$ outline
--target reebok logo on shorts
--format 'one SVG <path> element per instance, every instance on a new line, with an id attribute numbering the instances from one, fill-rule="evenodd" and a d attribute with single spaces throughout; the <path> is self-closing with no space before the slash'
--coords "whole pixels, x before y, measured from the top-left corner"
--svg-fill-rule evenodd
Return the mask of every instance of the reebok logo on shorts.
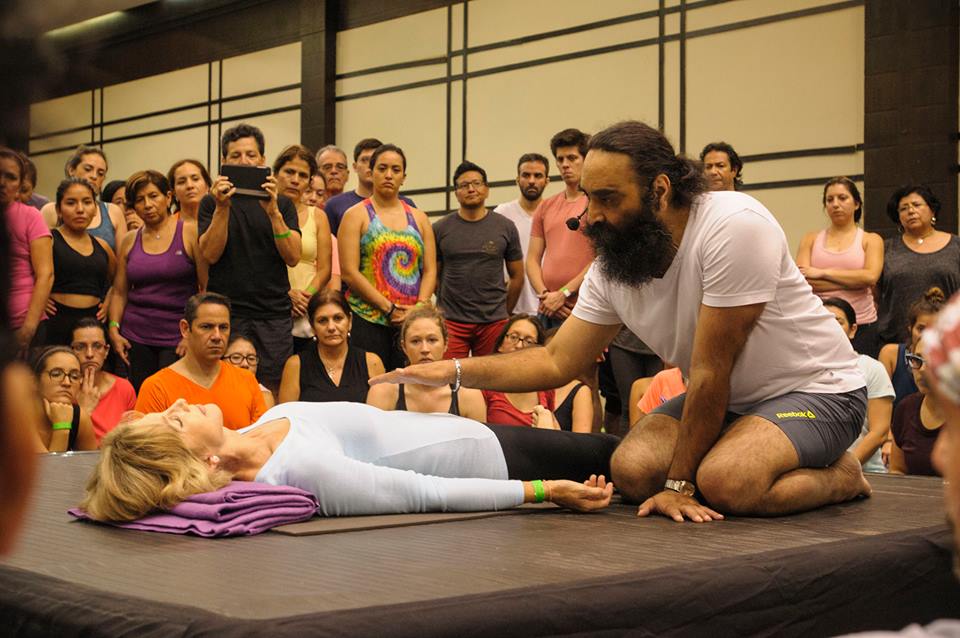
<path id="1" fill-rule="evenodd" d="M 802 411 L 780 412 L 776 413 L 776 417 L 779 419 L 798 418 L 816 419 L 816 415 L 812 411 L 808 410 L 806 411 Z"/>

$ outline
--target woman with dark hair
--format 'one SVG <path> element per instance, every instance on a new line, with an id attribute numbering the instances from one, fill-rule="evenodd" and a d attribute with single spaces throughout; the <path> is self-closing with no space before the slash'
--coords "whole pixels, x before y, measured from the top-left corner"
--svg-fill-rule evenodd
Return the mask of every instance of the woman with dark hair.
<path id="1" fill-rule="evenodd" d="M 925 375 L 928 344 L 920 338 L 914 346 L 914 351 L 906 356 L 918 390 L 901 401 L 894 412 L 891 428 L 893 439 L 889 463 L 889 472 L 899 474 L 939 476 L 940 472 L 934 466 L 932 462 L 933 449 L 945 421 L 935 396 L 930 393 L 929 380 Z"/>
<path id="2" fill-rule="evenodd" d="M 78 405 L 78 392 L 82 376 L 80 361 L 71 349 L 65 346 L 52 346 L 37 352 L 31 362 L 43 404 L 43 418 L 36 433 L 42 452 L 61 452 L 73 450 L 93 450 L 97 448 L 97 442 L 90 419 L 90 415 Z"/>
<path id="3" fill-rule="evenodd" d="M 259 363 L 259 355 L 251 339 L 242 333 L 231 332 L 223 357 L 223 359 L 240 368 L 249 370 L 255 377 Z M 258 383 L 267 409 L 271 408 L 276 404 L 276 400 L 272 392 L 262 384 Z"/>
<path id="4" fill-rule="evenodd" d="M 466 417 L 483 423 L 487 420 L 486 404 L 482 393 L 477 389 L 448 386 L 430 386 L 419 384 L 383 384 L 369 388 L 367 403 L 384 410 L 404 410 L 423 413 L 447 413 Z M 443 360 L 448 342 L 447 326 L 442 310 L 428 305 L 413 308 L 408 314 L 400 330 L 401 344 L 409 364 Z"/>
<path id="5" fill-rule="evenodd" d="M 374 191 L 372 196 L 347 210 L 340 224 L 338 236 L 342 278 L 347 287 L 347 300 L 356 319 L 353 324 L 354 340 L 358 346 L 379 356 L 388 370 L 401 366 L 404 358 L 399 346 L 399 328 L 411 308 L 418 303 L 429 303 L 436 287 L 437 275 L 436 248 L 432 227 L 425 213 L 411 206 L 398 197 L 406 174 L 406 159 L 402 149 L 387 143 L 375 150 L 370 160 Z"/>
<path id="6" fill-rule="evenodd" d="M 191 159 L 183 159 L 174 163 L 167 172 L 167 180 L 173 193 L 172 205 L 182 218 L 193 222 L 197 221 L 200 202 L 209 191 L 212 184 L 211 178 L 206 168 L 200 161 Z"/>
<path id="7" fill-rule="evenodd" d="M 123 413 L 134 408 L 136 401 L 136 393 L 129 381 L 104 371 L 103 367 L 110 348 L 103 325 L 93 318 L 86 317 L 78 321 L 72 332 L 71 348 L 80 362 L 82 377 L 78 394 L 78 402 L 83 411 L 90 416 L 97 443 L 111 430 L 117 426 Z"/>
<path id="8" fill-rule="evenodd" d="M 860 435 L 848 449 L 859 459 L 864 471 L 881 472 L 887 471 L 882 458 L 881 447 L 888 437 L 893 409 L 894 388 L 884 367 L 878 360 L 861 353 L 858 358 L 858 366 L 866 381 L 867 393 L 867 411 Z M 846 300 L 839 298 L 828 298 L 823 301 L 825 307 L 835 315 L 840 326 L 849 339 L 854 340 L 858 329 L 855 310 Z"/>
<path id="9" fill-rule="evenodd" d="M 574 380 L 559 390 L 544 390 L 533 392 L 521 392 L 507 393 L 490 390 L 481 390 L 487 406 L 487 422 L 496 424 L 518 426 L 532 426 L 537 428 L 571 430 L 575 432 L 591 432 L 593 417 L 592 400 L 589 387 Z M 536 317 L 524 314 L 516 314 L 509 318 L 503 330 L 495 342 L 494 353 L 508 353 L 524 348 L 544 346 L 546 342 L 546 336 L 542 325 Z M 561 412 L 564 422 L 560 422 L 556 412 Z M 562 401 L 558 401 L 558 391 L 563 393 Z"/>
<path id="10" fill-rule="evenodd" d="M 108 183 L 103 189 L 101 196 L 105 202 L 114 204 L 123 211 L 126 227 L 129 232 L 140 228 L 143 224 L 141 219 L 136 215 L 135 211 L 126 205 L 125 181 L 121 180 L 115 180 Z"/>
<path id="11" fill-rule="evenodd" d="M 53 283 L 53 263 L 51 234 L 38 210 L 18 201 L 24 170 L 24 165 L 21 156 L 11 149 L 0 147 L 0 207 L 9 239 L 10 263 L 8 307 L 2 310 L 9 312 L 10 326 L 14 331 L 18 349 L 24 355 L 36 336 Z"/>
<path id="12" fill-rule="evenodd" d="M 307 307 L 307 315 L 310 319 L 316 342 L 314 347 L 309 347 L 289 358 L 284 366 L 279 393 L 279 404 L 294 401 L 328 402 L 335 401 L 365 402 L 369 388 L 368 379 L 373 376 L 384 372 L 383 362 L 375 353 L 367 352 L 349 342 L 351 326 L 355 324 L 348 305 L 338 290 L 324 289 L 312 296 Z"/>
<path id="13" fill-rule="evenodd" d="M 925 185 L 907 185 L 894 192 L 887 204 L 887 214 L 900 230 L 902 235 L 886 239 L 884 246 L 884 264 L 879 284 L 879 332 L 882 343 L 897 343 L 904 339 L 903 330 L 909 305 L 932 286 L 939 287 L 948 300 L 960 287 L 960 238 L 953 234 L 936 229 L 936 216 L 942 206 L 932 191 Z"/>
<path id="14" fill-rule="evenodd" d="M 126 233 L 126 225 L 123 211 L 117 206 L 99 199 L 108 168 L 105 154 L 100 147 L 80 145 L 65 165 L 65 175 L 68 179 L 73 178 L 81 179 L 89 183 L 94 191 L 96 204 L 87 231 L 93 236 L 102 239 L 115 252 Z M 41 211 L 49 227 L 54 229 L 59 223 L 59 211 L 53 203 L 48 203 Z"/>
<path id="15" fill-rule="evenodd" d="M 310 344 L 313 333 L 306 312 L 308 303 L 312 295 L 329 285 L 331 277 L 332 259 L 331 234 L 328 220 L 322 210 L 309 205 L 304 201 L 304 194 L 317 170 L 317 163 L 312 151 L 301 145 L 291 145 L 282 151 L 272 166 L 279 192 L 292 200 L 296 206 L 301 233 L 301 257 L 296 266 L 288 267 L 288 272 L 293 319 L 294 352 L 299 352 Z"/>
<path id="16" fill-rule="evenodd" d="M 187 299 L 206 286 L 206 268 L 198 250 L 197 225 L 169 213 L 169 184 L 166 177 L 154 170 L 134 173 L 126 183 L 127 203 L 143 221 L 143 227 L 126 237 L 121 246 L 114 286 L 114 299 L 110 310 L 109 335 L 115 351 L 129 365 L 131 381 L 137 391 L 146 378 L 177 360 L 181 341 L 179 325 Z"/>
<path id="17" fill-rule="evenodd" d="M 877 313 L 872 292 L 883 268 L 883 240 L 878 234 L 865 232 L 859 225 L 863 211 L 863 202 L 857 185 L 847 177 L 834 177 L 824 185 L 822 204 L 831 224 L 825 229 L 808 233 L 801 241 L 796 260 L 798 266 L 816 294 L 822 298 L 837 298 L 846 300 L 855 310 L 858 329 L 852 343 L 855 350 L 870 357 L 876 357 L 880 347 L 877 337 Z"/>
<path id="18" fill-rule="evenodd" d="M 114 253 L 105 240 L 88 233 L 87 229 L 97 208 L 94 189 L 86 180 L 71 177 L 61 182 L 56 192 L 55 204 L 61 224 L 52 231 L 54 276 L 48 312 L 51 316 L 46 323 L 44 341 L 48 344 L 67 345 L 71 342 L 73 326 L 83 317 L 93 317 L 102 322 L 109 311 L 109 291 L 115 268 Z"/>

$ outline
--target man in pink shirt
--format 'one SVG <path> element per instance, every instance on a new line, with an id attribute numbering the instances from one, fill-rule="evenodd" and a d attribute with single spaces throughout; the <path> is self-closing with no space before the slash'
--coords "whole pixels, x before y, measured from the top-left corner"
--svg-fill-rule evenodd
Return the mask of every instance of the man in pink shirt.
<path id="1" fill-rule="evenodd" d="M 534 214 L 526 263 L 526 271 L 530 283 L 540 300 L 538 317 L 548 328 L 558 326 L 568 317 L 576 301 L 576 295 L 585 274 L 595 255 L 591 243 L 582 232 L 579 218 L 586 208 L 587 198 L 579 189 L 581 169 L 590 136 L 573 128 L 561 131 L 552 137 L 550 145 L 565 187 L 564 191 L 544 200 Z"/>

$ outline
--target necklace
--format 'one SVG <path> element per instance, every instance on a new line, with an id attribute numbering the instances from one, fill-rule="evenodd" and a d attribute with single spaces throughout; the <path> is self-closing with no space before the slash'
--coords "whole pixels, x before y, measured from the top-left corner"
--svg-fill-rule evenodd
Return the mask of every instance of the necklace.
<path id="1" fill-rule="evenodd" d="M 926 238 L 931 236 L 935 231 L 935 229 L 931 229 L 930 232 L 926 233 L 923 237 L 920 237 L 915 240 L 918 245 L 923 245 L 924 242 Z"/>
<path id="2" fill-rule="evenodd" d="M 338 360 L 332 364 L 328 364 L 320 357 L 319 357 L 323 366 L 328 375 L 332 377 L 335 373 L 340 372 L 343 368 L 344 362 Z M 345 354 L 344 357 L 345 360 Z"/>

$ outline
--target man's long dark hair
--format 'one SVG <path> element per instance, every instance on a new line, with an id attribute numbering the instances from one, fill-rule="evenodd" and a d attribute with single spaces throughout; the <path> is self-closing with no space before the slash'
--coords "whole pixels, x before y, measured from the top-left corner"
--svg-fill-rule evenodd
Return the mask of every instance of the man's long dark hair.
<path id="1" fill-rule="evenodd" d="M 706 180 L 699 165 L 693 160 L 676 154 L 671 144 L 661 132 L 639 121 L 624 121 L 613 125 L 593 135 L 589 142 L 589 149 L 624 154 L 630 158 L 637 182 L 642 189 L 648 189 L 656 176 L 662 173 L 669 178 L 672 188 L 671 204 L 677 207 L 689 207 L 696 196 L 707 190 Z"/>

